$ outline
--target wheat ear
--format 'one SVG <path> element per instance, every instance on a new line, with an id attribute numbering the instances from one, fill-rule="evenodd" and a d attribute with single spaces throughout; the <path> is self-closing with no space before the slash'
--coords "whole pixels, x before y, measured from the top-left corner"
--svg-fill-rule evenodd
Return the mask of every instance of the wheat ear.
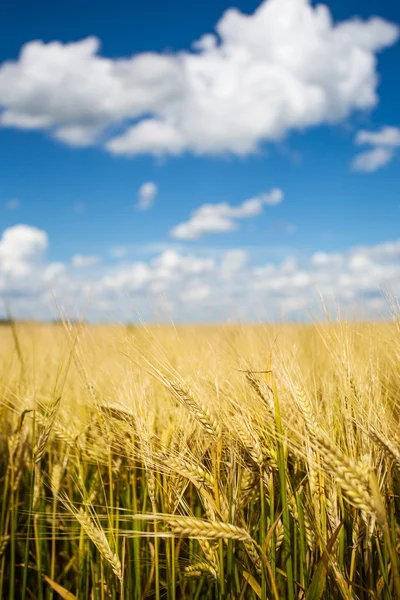
<path id="1" fill-rule="evenodd" d="M 183 405 L 187 407 L 195 418 L 209 434 L 219 438 L 221 435 L 221 427 L 219 422 L 215 416 L 211 412 L 207 406 L 196 401 L 190 391 L 177 382 L 165 379 L 166 385 L 173 392 L 175 396 Z"/>
<path id="2" fill-rule="evenodd" d="M 387 438 L 382 435 L 382 434 L 377 432 L 376 429 L 373 429 L 368 432 L 372 440 L 382 447 L 387 456 L 393 461 L 399 471 L 400 469 L 400 453 L 397 445 Z"/>
<path id="3" fill-rule="evenodd" d="M 177 517 L 168 521 L 168 525 L 173 533 L 184 537 L 218 539 L 230 539 L 245 542 L 253 542 L 253 540 L 248 532 L 244 529 L 229 523 L 214 521 L 212 522 L 191 517 Z"/>
<path id="4" fill-rule="evenodd" d="M 325 435 L 318 434 L 316 442 L 320 449 L 324 462 L 337 482 L 342 488 L 351 502 L 360 509 L 370 513 L 376 513 L 376 508 L 372 496 L 365 481 L 365 473 L 345 455 L 339 449 L 335 447 Z"/>
<path id="5" fill-rule="evenodd" d="M 44 425 L 44 428 L 40 435 L 34 450 L 35 464 L 38 464 L 41 460 L 44 454 L 47 442 L 56 419 L 57 414 L 59 406 L 61 401 L 61 397 L 57 397 L 53 402 L 51 406 L 50 410 Z"/>

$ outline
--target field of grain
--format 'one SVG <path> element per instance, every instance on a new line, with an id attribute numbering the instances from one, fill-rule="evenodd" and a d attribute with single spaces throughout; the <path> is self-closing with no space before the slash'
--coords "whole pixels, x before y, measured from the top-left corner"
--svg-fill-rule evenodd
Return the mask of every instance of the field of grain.
<path id="1" fill-rule="evenodd" d="M 400 598 L 399 408 L 400 388 L 400 330 L 395 320 L 386 324 L 329 323 L 305 325 L 190 327 L 144 327 L 17 324 L 0 327 L 0 505 L 0 599 L 40 599 L 90 600 L 155 598 L 236 599 Z"/>

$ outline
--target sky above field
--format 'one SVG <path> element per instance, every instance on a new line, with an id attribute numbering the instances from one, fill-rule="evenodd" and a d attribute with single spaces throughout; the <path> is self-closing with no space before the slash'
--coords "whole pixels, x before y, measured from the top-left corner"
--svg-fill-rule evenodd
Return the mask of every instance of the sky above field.
<path id="1" fill-rule="evenodd" d="M 356 309 L 369 316 L 381 315 L 385 305 L 382 291 L 400 294 L 400 112 L 399 44 L 400 4 L 391 0 L 330 0 L 326 5 L 302 0 L 217 0 L 194 3 L 181 0 L 139 2 L 54 2 L 39 0 L 34 3 L 5 1 L 0 23 L 0 293 L 16 317 L 48 319 L 57 316 L 56 302 L 74 318 L 84 312 L 90 319 L 110 321 L 131 319 L 189 321 L 303 318 L 321 295 L 329 302 L 334 298 L 347 313 Z"/>

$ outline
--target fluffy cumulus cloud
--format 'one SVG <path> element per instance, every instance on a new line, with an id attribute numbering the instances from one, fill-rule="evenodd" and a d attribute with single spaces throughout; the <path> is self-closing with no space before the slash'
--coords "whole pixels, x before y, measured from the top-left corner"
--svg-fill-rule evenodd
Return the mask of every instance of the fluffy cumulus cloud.
<path id="1" fill-rule="evenodd" d="M 18 317 L 52 318 L 57 315 L 53 295 L 72 317 L 84 312 L 92 319 L 123 319 L 139 315 L 152 321 L 160 316 L 159 308 L 168 307 L 169 313 L 175 321 L 200 320 L 225 320 L 239 317 L 244 320 L 262 318 L 273 320 L 283 315 L 287 318 L 305 317 L 308 309 L 317 305 L 317 288 L 327 300 L 334 298 L 345 310 L 359 306 L 370 316 L 378 316 L 384 309 L 382 290 L 387 289 L 400 296 L 400 241 L 390 241 L 372 246 L 357 247 L 342 253 L 317 252 L 310 256 L 288 256 L 280 262 L 256 262 L 249 251 L 236 248 L 212 254 L 205 251 L 194 253 L 170 248 L 144 260 L 123 260 L 107 265 L 76 258 L 67 265 L 47 261 L 48 238 L 44 231 L 23 224 L 4 230 L 0 240 L 0 295 L 6 298 L 13 314 Z"/>
<path id="2" fill-rule="evenodd" d="M 153 204 L 158 193 L 158 187 L 154 182 L 150 181 L 151 182 L 146 182 L 141 185 L 138 191 L 138 199 L 137 208 L 140 210 L 148 210 Z"/>
<path id="3" fill-rule="evenodd" d="M 18 59 L 0 64 L 0 122 L 3 127 L 44 130 L 62 142 L 71 146 L 102 145 L 114 154 L 179 154 L 186 151 L 201 154 L 230 153 L 244 155 L 256 151 L 262 142 L 279 140 L 292 130 L 301 130 L 324 123 L 340 122 L 356 110 L 369 110 L 377 104 L 377 53 L 395 43 L 399 32 L 397 26 L 378 17 L 363 20 L 356 18 L 335 24 L 326 5 L 320 4 L 314 7 L 309 0 L 264 0 L 253 14 L 245 14 L 234 8 L 227 10 L 216 24 L 215 33 L 207 33 L 188 50 L 172 53 L 145 52 L 124 58 L 102 57 L 99 38 L 91 37 L 71 43 L 32 41 L 23 46 Z M 113 136 L 116 127 L 123 132 Z"/>
<path id="4" fill-rule="evenodd" d="M 372 131 L 362 130 L 358 132 L 355 138 L 355 144 L 368 146 L 371 147 L 355 156 L 352 162 L 352 170 L 370 173 L 375 171 L 389 163 L 395 155 L 397 149 L 400 148 L 400 128 L 392 126 L 386 126 L 377 131 Z"/>
<path id="5" fill-rule="evenodd" d="M 26 225 L 17 225 L 5 230 L 0 239 L 0 295 L 5 297 L 10 296 L 19 299 L 26 299 L 27 303 L 25 307 L 29 309 L 29 298 L 36 298 L 41 296 L 49 287 L 63 276 L 65 268 L 63 264 L 47 262 L 45 256 L 48 244 L 47 234 L 43 231 Z"/>
<path id="6" fill-rule="evenodd" d="M 237 206 L 233 206 L 227 203 L 204 204 L 194 211 L 189 220 L 181 223 L 174 227 L 171 231 L 171 237 L 182 240 L 196 240 L 206 234 L 227 232 L 236 230 L 240 219 L 252 218 L 262 213 L 265 206 L 273 206 L 279 204 L 283 199 L 283 193 L 280 189 L 276 188 L 269 192 L 249 199 Z"/>

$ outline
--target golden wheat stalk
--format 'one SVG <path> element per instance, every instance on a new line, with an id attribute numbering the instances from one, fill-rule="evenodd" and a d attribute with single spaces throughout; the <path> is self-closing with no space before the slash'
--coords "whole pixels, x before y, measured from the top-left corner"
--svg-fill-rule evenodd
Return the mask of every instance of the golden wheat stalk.
<path id="1" fill-rule="evenodd" d="M 62 503 L 67 509 L 76 519 L 81 526 L 83 530 L 96 547 L 102 556 L 110 565 L 113 571 L 120 581 L 122 579 L 122 566 L 117 553 L 112 551 L 104 531 L 99 524 L 95 522 L 91 516 L 81 507 L 77 510 L 68 497 L 64 494 L 58 497 Z"/>
<path id="2" fill-rule="evenodd" d="M 212 474 L 205 469 L 200 465 L 189 460 L 185 457 L 175 456 L 172 454 L 160 454 L 159 459 L 163 464 L 167 468 L 190 480 L 195 480 L 199 486 L 206 485 L 213 489 L 215 485 L 215 480 Z"/>
<path id="3" fill-rule="evenodd" d="M 14 433 L 9 436 L 7 440 L 10 464 L 14 463 L 14 458 L 20 442 L 21 436 L 21 434 L 19 430 L 18 432 Z"/>
<path id="4" fill-rule="evenodd" d="M 262 470 L 264 463 L 264 457 L 262 449 L 260 444 L 258 440 L 255 436 L 250 430 L 248 426 L 244 423 L 239 415 L 234 419 L 234 424 L 236 432 L 240 442 L 250 457 L 258 468 Z"/>
<path id="5" fill-rule="evenodd" d="M 57 464 L 53 465 L 50 481 L 50 486 L 53 494 L 56 498 L 58 496 L 60 489 L 63 472 L 63 468 L 61 464 L 57 463 Z"/>
<path id="6" fill-rule="evenodd" d="M 78 512 L 75 512 L 75 516 L 85 532 L 97 548 L 106 561 L 107 560 L 116 576 L 121 580 L 122 578 L 122 570 L 121 563 L 117 554 L 112 551 L 103 530 L 98 526 L 96 526 L 90 516 L 81 508 Z"/>
<path id="7" fill-rule="evenodd" d="M 332 476 L 341 487 L 348 498 L 355 506 L 369 513 L 376 513 L 376 508 L 372 496 L 368 488 L 369 485 L 365 478 L 365 473 L 345 455 L 342 451 L 335 447 L 325 435 L 318 434 L 316 442 L 321 452 L 321 456 Z"/>
<path id="8" fill-rule="evenodd" d="M 373 441 L 374 441 L 381 446 L 385 453 L 394 463 L 397 469 L 400 470 L 400 457 L 399 444 L 395 444 L 389 439 L 381 433 L 378 433 L 377 429 L 371 428 L 368 433 Z"/>
<path id="9" fill-rule="evenodd" d="M 205 556 L 205 557 L 209 564 L 212 564 L 216 569 L 217 559 L 218 561 L 217 552 L 215 546 L 211 545 L 211 544 L 208 539 L 199 539 L 199 544 Z"/>
<path id="10" fill-rule="evenodd" d="M 195 418 L 209 434 L 219 438 L 221 435 L 221 425 L 216 417 L 204 403 L 200 403 L 196 401 L 190 391 L 177 382 L 164 378 L 167 386 L 174 394 L 176 398 L 180 401 L 180 403 L 187 407 Z"/>
<path id="11" fill-rule="evenodd" d="M 295 391 L 294 395 L 295 401 L 302 415 L 308 432 L 310 436 L 314 439 L 317 437 L 320 428 L 314 414 L 314 410 L 308 396 L 302 387 L 298 386 Z"/>
<path id="12" fill-rule="evenodd" d="M 39 437 L 34 450 L 34 461 L 37 465 L 41 460 L 43 456 L 45 451 L 46 445 L 50 436 L 53 426 L 55 422 L 58 410 L 61 400 L 61 396 L 58 396 L 52 403 L 44 425 L 44 427 Z"/>
<path id="13" fill-rule="evenodd" d="M 275 549 L 276 553 L 279 550 L 283 543 L 284 539 L 284 526 L 281 520 L 279 520 L 276 526 L 275 532 L 276 536 L 275 545 Z"/>
<path id="14" fill-rule="evenodd" d="M 198 538 L 221 539 L 230 539 L 245 542 L 253 542 L 251 536 L 244 528 L 238 527 L 232 524 L 219 521 L 208 521 L 191 517 L 176 517 L 168 520 L 168 525 L 172 532 L 183 537 Z"/>
<path id="15" fill-rule="evenodd" d="M 248 370 L 250 371 L 246 371 L 246 378 L 248 382 L 257 395 L 262 401 L 264 406 L 267 410 L 268 415 L 275 424 L 275 419 L 274 415 L 275 411 L 274 404 L 271 393 L 266 394 L 262 388 L 259 382 L 252 371 Z M 267 392 L 270 392 L 269 388 Z"/>
<path id="16" fill-rule="evenodd" d="M 186 566 L 184 570 L 184 573 L 186 577 L 198 578 L 205 574 L 209 574 L 215 579 L 217 579 L 217 572 L 213 566 L 209 562 L 200 561 L 194 564 Z"/>
<path id="17" fill-rule="evenodd" d="M 78 436 L 76 432 L 71 428 L 69 428 L 64 425 L 56 418 L 53 424 L 52 428 L 54 436 L 58 439 L 63 442 L 71 448 L 76 449 L 79 445 Z M 35 419 L 40 425 L 45 426 L 47 418 L 37 411 L 35 413 Z"/>

